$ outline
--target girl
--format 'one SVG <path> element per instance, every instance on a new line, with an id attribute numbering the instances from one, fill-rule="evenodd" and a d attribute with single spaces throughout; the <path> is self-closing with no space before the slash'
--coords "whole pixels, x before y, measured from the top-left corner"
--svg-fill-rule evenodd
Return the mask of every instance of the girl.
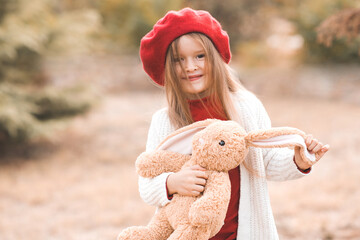
<path id="1" fill-rule="evenodd" d="M 207 118 L 213 118 L 238 121 L 247 131 L 270 128 L 271 124 L 268 115 L 260 101 L 239 83 L 228 65 L 231 58 L 228 35 L 222 29 L 220 24 L 207 11 L 198 11 L 188 8 L 177 11 L 170 11 L 154 25 L 153 29 L 141 39 L 140 54 L 144 69 L 157 85 L 164 86 L 169 107 L 157 111 L 153 116 L 149 131 L 146 151 L 152 151 L 169 134 L 176 129 Z M 310 172 L 311 166 L 302 161 L 297 149 L 262 149 L 250 148 L 246 161 L 247 165 L 258 174 L 252 174 L 242 165 L 229 172 L 231 184 L 231 197 L 224 225 L 217 235 L 210 239 L 278 239 L 269 199 L 266 180 L 286 180 L 299 178 Z M 207 177 L 203 168 L 199 166 L 193 166 L 174 173 L 165 173 L 152 179 L 139 178 L 139 188 L 140 194 L 144 201 L 154 206 L 161 207 L 167 204 L 174 193 L 190 196 L 198 196 L 203 192 Z M 329 147 L 310 136 L 306 140 L 306 144 L 309 151 L 323 155 L 328 151 Z"/>

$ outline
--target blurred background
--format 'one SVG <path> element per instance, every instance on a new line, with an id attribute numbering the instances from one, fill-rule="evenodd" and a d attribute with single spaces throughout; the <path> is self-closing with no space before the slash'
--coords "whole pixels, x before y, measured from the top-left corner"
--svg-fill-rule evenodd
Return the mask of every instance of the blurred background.
<path id="1" fill-rule="evenodd" d="M 166 105 L 163 90 L 154 85 L 144 72 L 138 54 L 140 40 L 167 11 L 190 7 L 207 10 L 219 21 L 230 36 L 233 58 L 230 64 L 238 73 L 242 83 L 262 100 L 275 126 L 293 126 L 312 134 L 322 141 L 331 145 L 331 150 L 313 169 L 310 175 L 299 180 L 279 183 L 269 182 L 270 192 L 275 219 L 281 239 L 360 239 L 360 194 L 358 185 L 360 163 L 358 151 L 360 139 L 360 2 L 351 0 L 206 0 L 61 0 L 0 0 L 0 239 L 115 239 L 119 231 L 128 226 L 147 224 L 156 209 L 141 201 L 137 188 L 137 177 L 134 167 L 135 158 L 144 150 L 152 113 Z"/>

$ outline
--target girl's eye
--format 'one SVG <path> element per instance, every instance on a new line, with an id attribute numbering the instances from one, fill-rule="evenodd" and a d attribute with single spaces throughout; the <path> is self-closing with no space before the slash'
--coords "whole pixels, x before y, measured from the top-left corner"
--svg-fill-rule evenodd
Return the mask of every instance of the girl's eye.
<path id="1" fill-rule="evenodd" d="M 200 54 L 198 55 L 197 56 L 198 59 L 203 59 L 205 56 L 205 54 Z"/>
<path id="2" fill-rule="evenodd" d="M 225 145 L 225 141 L 221 140 L 219 143 L 220 146 L 224 146 Z"/>

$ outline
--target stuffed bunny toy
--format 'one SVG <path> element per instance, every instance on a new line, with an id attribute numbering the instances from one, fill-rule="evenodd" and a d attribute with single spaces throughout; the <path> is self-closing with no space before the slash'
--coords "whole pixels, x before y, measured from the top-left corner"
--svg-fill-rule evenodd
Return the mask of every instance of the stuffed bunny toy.
<path id="1" fill-rule="evenodd" d="M 146 178 L 152 178 L 166 172 L 177 172 L 182 168 L 194 165 L 199 165 L 206 169 L 208 177 L 204 192 L 198 197 L 174 195 L 170 203 L 159 209 L 153 217 L 148 226 L 131 227 L 124 230 L 118 235 L 119 240 L 131 239 L 152 240 L 172 239 L 207 240 L 216 234 L 223 225 L 230 197 L 230 181 L 228 175 L 228 171 L 242 164 L 250 147 L 272 148 L 277 147 L 299 147 L 303 160 L 311 165 L 317 161 L 317 156 L 308 152 L 305 143 L 305 134 L 298 129 L 286 127 L 255 131 L 248 133 L 237 123 L 233 121 L 224 121 L 212 119 L 200 121 L 179 129 L 162 141 L 155 151 L 142 153 L 136 160 L 136 168 L 139 175 Z"/>

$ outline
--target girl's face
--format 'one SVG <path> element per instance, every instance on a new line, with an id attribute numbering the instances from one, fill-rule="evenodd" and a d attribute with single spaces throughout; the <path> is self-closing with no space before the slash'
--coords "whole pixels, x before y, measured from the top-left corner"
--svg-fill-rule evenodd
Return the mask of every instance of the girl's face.
<path id="1" fill-rule="evenodd" d="M 180 82 L 183 91 L 188 94 L 199 94 L 203 92 L 207 89 L 207 83 L 205 67 L 205 57 L 206 59 L 205 51 L 203 47 L 200 42 L 189 36 L 185 35 L 179 38 L 178 47 L 178 56 L 175 56 L 175 65 L 176 73 Z"/>

